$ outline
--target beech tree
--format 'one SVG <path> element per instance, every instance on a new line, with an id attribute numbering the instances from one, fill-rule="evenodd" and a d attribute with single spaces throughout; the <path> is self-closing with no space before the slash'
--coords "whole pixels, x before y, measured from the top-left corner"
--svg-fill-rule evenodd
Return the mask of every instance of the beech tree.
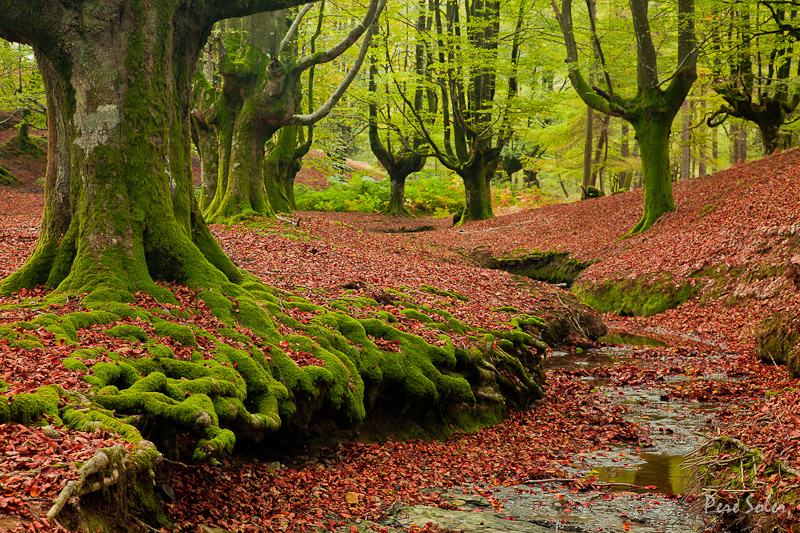
<path id="1" fill-rule="evenodd" d="M 75 4 L 49 0 L 0 0 L 0 38 L 33 46 L 46 91 L 49 129 L 49 156 L 45 187 L 46 203 L 38 244 L 28 263 L 2 283 L 2 293 L 42 284 L 77 293 L 93 292 L 97 298 L 123 297 L 137 290 L 164 293 L 152 280 L 161 279 L 204 285 L 242 281 L 242 274 L 229 260 L 209 232 L 195 202 L 190 177 L 190 86 L 195 64 L 216 20 L 290 7 L 296 0 L 215 0 L 191 5 L 175 0 L 146 5 L 130 0 L 93 0 Z"/>
<path id="2" fill-rule="evenodd" d="M 362 20 L 339 42 L 324 52 L 313 52 L 302 58 L 295 57 L 295 52 L 289 45 L 310 6 L 301 10 L 285 34 L 280 25 L 285 16 L 264 13 L 245 21 L 245 31 L 241 32 L 239 48 L 234 54 L 229 53 L 224 39 L 218 34 L 214 42 L 215 66 L 222 81 L 221 88 L 198 74 L 195 86 L 196 115 L 203 128 L 218 125 L 219 162 L 217 168 L 218 177 L 214 196 L 203 213 L 209 222 L 240 214 L 270 216 L 274 214 L 270 193 L 282 211 L 290 207 L 283 180 L 273 174 L 265 175 L 265 145 L 282 126 L 311 125 L 327 115 L 348 87 L 358 72 L 368 49 L 373 31 L 373 22 L 383 9 L 385 1 L 373 0 Z M 361 50 L 350 70 L 328 100 L 318 109 L 306 115 L 299 114 L 302 99 L 301 76 L 314 66 L 332 61 L 349 49 L 363 35 Z M 277 152 L 272 154 L 270 171 L 282 171 L 280 161 L 290 154 Z M 277 146 L 284 150 L 291 143 L 288 132 L 277 140 Z M 265 34 L 265 28 L 272 28 L 271 37 Z"/>
<path id="3" fill-rule="evenodd" d="M 799 21 L 796 6 L 778 2 L 760 2 L 754 5 L 749 2 L 734 4 L 727 27 L 717 29 L 712 40 L 712 52 L 709 57 L 714 77 L 713 88 L 725 101 L 706 121 L 710 127 L 720 126 L 728 116 L 750 121 L 758 126 L 765 155 L 789 146 L 790 140 L 789 136 L 781 132 L 781 128 L 800 105 L 800 89 L 796 85 L 796 78 L 800 72 L 800 59 L 796 51 Z"/>
<path id="4" fill-rule="evenodd" d="M 491 183 L 500 162 L 503 148 L 512 135 L 510 107 L 518 92 L 517 69 L 521 50 L 525 5 L 521 3 L 514 28 L 505 35 L 501 34 L 501 20 L 500 1 L 468 0 L 462 4 L 459 0 L 449 0 L 444 7 L 439 0 L 435 0 L 430 4 L 433 32 L 425 38 L 428 51 L 425 69 L 430 75 L 430 81 L 439 98 L 438 108 L 441 113 L 441 134 L 437 139 L 425 116 L 415 110 L 413 102 L 398 89 L 426 142 L 430 151 L 444 166 L 460 175 L 465 187 L 465 209 L 458 223 L 487 219 L 493 216 L 491 193 Z M 506 68 L 501 68 L 501 42 L 511 42 Z M 505 100 L 497 93 L 503 89 L 503 81 L 506 87 Z"/>
<path id="5" fill-rule="evenodd" d="M 657 55 L 650 29 L 647 0 L 630 0 L 632 22 L 637 44 L 637 93 L 631 97 L 622 96 L 616 91 L 605 62 L 591 7 L 588 11 L 593 43 L 604 72 L 602 87 L 590 85 L 581 70 L 572 17 L 572 0 L 562 0 L 561 7 L 553 0 L 552 5 L 564 37 L 570 80 L 577 93 L 587 105 L 600 112 L 626 120 L 634 128 L 642 159 L 642 178 L 644 201 L 642 218 L 629 234 L 639 233 L 650 227 L 662 214 L 675 209 L 672 189 L 669 153 L 669 136 L 672 123 L 697 76 L 697 50 L 694 28 L 694 0 L 678 0 L 678 26 L 677 67 L 674 73 L 662 81 L 659 76 Z"/>
<path id="6" fill-rule="evenodd" d="M 522 314 L 513 331 L 489 332 L 509 341 L 500 347 L 484 338 L 481 350 L 435 346 L 380 319 L 353 317 L 270 287 L 234 265 L 211 234 L 194 199 L 190 163 L 191 82 L 200 52 L 217 20 L 291 7 L 289 0 L 208 0 L 188 4 L 183 1 L 85 0 L 81 2 L 0 0 L 0 37 L 34 46 L 46 92 L 50 134 L 44 210 L 37 246 L 24 266 L 0 283 L 0 294 L 41 285 L 52 289 L 43 305 L 60 313 L 41 313 L 25 325 L 46 330 L 64 342 L 78 342 L 80 329 L 135 319 L 152 327 L 152 337 L 127 322 L 103 331 L 118 336 L 134 330 L 145 348 L 135 353 L 93 349 L 88 357 L 101 357 L 85 373 L 91 388 L 78 394 L 48 385 L 0 403 L 0 422 L 29 423 L 47 414 L 70 428 L 88 432 L 101 427 L 131 442 L 136 467 L 148 480 L 160 452 L 141 433 L 153 429 L 165 451 L 178 449 L 179 430 L 192 436 L 195 460 L 213 460 L 215 454 L 231 453 L 239 437 L 258 442 L 268 433 L 306 430 L 321 418 L 352 427 L 390 403 L 401 415 L 476 411 L 488 405 L 496 420 L 512 405 L 523 405 L 542 396 L 541 344 L 521 329 L 542 323 Z M 48 515 L 51 520 L 67 502 L 81 495 L 82 483 L 67 485 Z M 291 305 L 319 313 L 306 325 L 283 312 Z M 200 317 L 214 313 L 193 328 L 167 320 L 174 315 Z M 331 100 L 313 114 L 292 116 L 296 124 L 312 123 L 333 104 Z M 107 467 L 97 466 L 99 478 L 117 480 L 117 461 Z M 200 349 L 178 358 L 170 342 Z M 314 355 L 313 364 L 298 365 L 297 354 Z M 379 347 L 384 338 L 400 348 L 387 351 Z M 370 8 L 374 17 L 383 7 L 375 1 Z M 198 325 L 211 322 L 217 336 Z M 43 344 L 20 338 L 27 346 Z"/>
<path id="7" fill-rule="evenodd" d="M 371 58 L 369 84 L 370 101 L 368 105 L 369 119 L 368 133 L 371 151 L 389 175 L 390 187 L 389 203 L 382 212 L 394 215 L 409 215 L 404 206 L 406 178 L 413 173 L 420 171 L 424 167 L 427 157 L 423 150 L 424 141 L 420 132 L 412 128 L 405 117 L 411 114 L 403 109 L 407 104 L 402 100 L 398 103 L 391 98 L 392 91 L 388 86 L 380 99 L 376 79 L 379 73 L 375 58 Z M 410 83 L 413 87 L 413 109 L 417 116 L 421 116 L 428 111 L 435 114 L 436 102 L 433 93 L 429 91 L 427 99 L 422 82 L 425 66 L 425 48 L 422 39 L 423 32 L 427 31 L 425 5 L 421 4 L 419 8 L 416 24 L 417 41 L 413 45 L 413 61 L 409 61 L 411 44 L 407 36 L 397 45 L 402 47 L 403 65 L 412 64 L 415 76 Z M 383 43 L 387 65 L 391 62 L 391 53 L 389 49 L 389 27 L 387 23 L 387 36 Z M 406 91 L 405 83 L 398 83 L 397 91 Z M 379 112 L 379 101 L 383 103 Z"/>

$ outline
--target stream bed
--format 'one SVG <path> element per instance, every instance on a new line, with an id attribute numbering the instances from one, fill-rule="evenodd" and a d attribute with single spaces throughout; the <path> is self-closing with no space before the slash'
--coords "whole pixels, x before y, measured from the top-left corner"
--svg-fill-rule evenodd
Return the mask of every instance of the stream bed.
<path id="1" fill-rule="evenodd" d="M 701 504 L 688 504 L 681 498 L 690 476 L 682 466 L 685 457 L 705 443 L 703 434 L 713 430 L 715 414 L 728 407 L 725 403 L 705 403 L 696 399 L 677 398 L 668 391 L 691 385 L 694 380 L 702 379 L 705 383 L 724 382 L 733 379 L 721 374 L 686 374 L 675 368 L 656 383 L 620 384 L 611 371 L 606 378 L 603 370 L 621 365 L 643 370 L 674 361 L 653 351 L 651 347 L 667 346 L 662 340 L 618 334 L 605 341 L 616 344 L 580 353 L 552 352 L 544 364 L 548 373 L 564 373 L 587 382 L 605 396 L 653 445 L 644 447 L 616 445 L 572 455 L 562 469 L 567 477 L 532 481 L 527 484 L 509 486 L 480 484 L 460 487 L 442 492 L 442 497 L 456 508 L 451 510 L 419 505 L 396 508 L 381 526 L 389 532 L 393 525 L 411 529 L 414 525 L 468 532 L 622 532 L 626 531 L 679 533 L 703 531 L 710 526 L 713 516 L 704 513 Z M 691 343 L 703 351 L 703 359 L 723 357 L 724 347 L 704 345 L 695 339 L 677 339 L 670 342 Z M 574 479 L 592 480 L 584 487 L 575 488 Z M 691 362 L 678 360 L 673 364 L 690 366 Z"/>

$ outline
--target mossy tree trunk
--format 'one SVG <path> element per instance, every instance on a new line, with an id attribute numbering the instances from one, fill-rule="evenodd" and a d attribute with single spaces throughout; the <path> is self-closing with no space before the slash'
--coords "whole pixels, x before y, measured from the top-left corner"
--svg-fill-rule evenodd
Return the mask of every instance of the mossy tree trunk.
<path id="1" fill-rule="evenodd" d="M 630 4 L 634 31 L 637 41 L 637 92 L 634 97 L 625 98 L 615 93 L 611 78 L 608 72 L 599 39 L 595 33 L 595 21 L 590 11 L 590 24 L 595 52 L 604 71 L 603 87 L 594 87 L 589 85 L 578 67 L 578 50 L 573 31 L 571 0 L 562 0 L 561 11 L 553 0 L 553 8 L 565 39 L 570 80 L 577 93 L 587 105 L 605 114 L 622 118 L 633 126 L 641 148 L 644 196 L 645 200 L 641 219 L 629 234 L 636 234 L 646 230 L 664 213 L 675 209 L 672 191 L 668 152 L 670 127 L 697 76 L 697 49 L 693 24 L 694 8 L 693 0 L 678 0 L 679 29 L 678 34 L 678 68 L 665 89 L 658 78 L 657 57 L 650 30 L 648 16 L 648 2 L 644 0 L 631 0 Z"/>
<path id="2" fill-rule="evenodd" d="M 485 147 L 476 149 L 476 156 L 473 163 L 462 168 L 459 172 L 465 187 L 466 202 L 464 212 L 461 218 L 462 221 L 471 220 L 483 220 L 493 217 L 491 193 L 491 183 L 500 160 L 499 153 L 500 149 L 496 148 Z"/>
<path id="3" fill-rule="evenodd" d="M 232 118 L 233 126 L 229 142 L 230 158 L 224 187 L 218 187 L 210 206 L 204 213 L 210 222 L 241 214 L 247 215 L 274 216 L 274 211 L 265 184 L 265 145 L 285 122 L 295 114 L 300 102 L 299 78 L 290 66 L 286 67 L 275 54 L 285 31 L 282 24 L 287 15 L 282 12 L 254 15 L 245 20 L 249 31 L 243 32 L 241 48 L 235 53 L 239 56 L 232 60 L 221 39 L 217 39 L 217 69 L 225 84 L 218 98 L 229 100 L 242 99 Z M 264 35 L 268 28 L 274 31 L 269 35 Z"/>
<path id="4" fill-rule="evenodd" d="M 381 139 L 379 130 L 378 105 L 374 99 L 377 92 L 377 86 L 376 82 L 377 68 L 373 60 L 370 65 L 369 92 L 373 98 L 369 105 L 369 124 L 368 131 L 371 151 L 389 175 L 390 185 L 390 196 L 388 205 L 381 212 L 385 214 L 410 216 L 410 214 L 405 208 L 405 185 L 407 177 L 413 173 L 423 170 L 427 157 L 419 151 L 423 141 L 419 135 L 413 135 L 413 139 L 403 135 L 402 131 L 398 132 L 398 142 L 400 146 L 396 151 L 393 147 L 392 136 L 392 128 L 387 129 L 385 144 Z M 422 112 L 424 94 L 421 87 L 417 87 L 415 94 L 414 107 L 417 113 Z M 419 43 L 417 47 L 417 70 L 419 74 L 424 67 L 423 45 Z M 388 123 L 392 123 L 388 105 L 383 118 Z M 424 18 L 421 14 L 422 24 L 424 24 Z"/>
<path id="5" fill-rule="evenodd" d="M 240 281 L 241 275 L 209 233 L 194 200 L 190 169 L 189 116 L 190 80 L 197 57 L 215 20 L 263 9 L 285 7 L 289 2 L 277 1 L 208 2 L 194 10 L 182 10 L 183 2 L 165 1 L 146 7 L 129 0 L 90 1 L 70 6 L 44 1 L 20 2 L 0 0 L 0 37 L 34 45 L 48 98 L 49 158 L 45 187 L 46 203 L 38 245 L 26 265 L 2 283 L 2 293 L 42 284 L 80 293 L 96 291 L 124 294 L 140 290 L 159 293 L 153 279 L 174 280 L 187 285 Z"/>
<path id="6" fill-rule="evenodd" d="M 46 414 L 61 418 L 68 427 L 86 430 L 100 426 L 149 448 L 152 462 L 157 454 L 128 417 L 143 414 L 163 428 L 180 428 L 200 437 L 194 456 L 199 461 L 219 452 L 232 452 L 237 433 L 255 439 L 279 430 L 284 419 L 303 425 L 322 418 L 352 425 L 361 422 L 380 397 L 400 398 L 424 412 L 487 405 L 496 412 L 542 397 L 541 345 L 517 323 L 514 330 L 485 333 L 483 355 L 475 349 L 433 346 L 376 318 L 359 319 L 312 305 L 320 314 L 307 332 L 290 336 L 298 349 L 317 354 L 324 364 L 299 367 L 278 344 L 282 337 L 267 310 L 255 301 L 256 292 L 268 311 L 287 320 L 280 300 L 234 266 L 210 233 L 194 199 L 190 165 L 190 83 L 198 56 L 214 21 L 287 5 L 274 1 L 227 0 L 195 2 L 189 10 L 183 0 L 142 3 L 137 0 L 116 0 L 72 2 L 0 0 L 0 37 L 34 45 L 48 98 L 49 155 L 45 189 L 46 201 L 37 248 L 26 264 L 0 285 L 1 294 L 42 284 L 79 295 L 92 311 L 37 317 L 39 326 L 75 343 L 80 341 L 77 331 L 89 325 L 109 324 L 140 305 L 132 295 L 138 290 L 164 301 L 179 301 L 169 290 L 154 283 L 160 279 L 199 289 L 184 301 L 204 301 L 223 323 L 248 327 L 260 340 L 233 331 L 236 341 L 225 341 L 221 329 L 213 348 L 196 360 L 178 360 L 170 347 L 155 343 L 146 357 L 96 362 L 86 379 L 92 386 L 79 409 L 53 385 L 36 394 L 47 397 L 31 412 L 24 408 L 31 396 L 19 393 L 11 403 L 0 401 L 0 420 L 30 423 Z M 191 328 L 174 324 L 139 308 L 158 334 L 196 342 Z M 398 340 L 403 352 L 384 352 L 372 339 Z M 112 312 L 112 300 L 133 302 L 118 314 Z M 262 343 L 269 345 L 270 366 Z"/>
<path id="7" fill-rule="evenodd" d="M 241 100 L 232 117 L 233 129 L 230 140 L 219 137 L 220 151 L 229 150 L 230 158 L 227 167 L 220 166 L 220 178 L 225 168 L 225 187 L 218 184 L 214 198 L 203 214 L 210 223 L 241 215 L 274 216 L 275 209 L 286 211 L 291 207 L 285 188 L 285 172 L 274 174 L 274 166 L 287 157 L 289 152 L 272 153 L 269 170 L 265 167 L 266 143 L 284 126 L 310 125 L 327 115 L 357 73 L 363 58 L 363 53 L 332 96 L 320 109 L 309 115 L 299 115 L 302 98 L 301 76 L 315 65 L 331 61 L 353 45 L 364 34 L 362 52 L 366 50 L 372 34 L 372 23 L 385 4 L 373 0 L 363 20 L 341 41 L 329 50 L 300 58 L 287 46 L 308 9 L 302 10 L 292 25 L 286 30 L 286 13 L 259 14 L 245 19 L 239 50 L 227 51 L 221 38 L 216 39 L 218 73 L 223 82 L 217 98 Z M 286 138 L 276 141 L 276 146 L 285 147 Z M 272 206 L 271 197 L 280 205 Z M 235 107 L 228 104 L 229 111 Z"/>
<path id="8" fill-rule="evenodd" d="M 713 52 L 710 63 L 715 80 L 713 88 L 726 102 L 707 119 L 707 124 L 712 127 L 721 125 L 728 116 L 744 119 L 757 125 L 760 131 L 764 154 L 769 155 L 780 149 L 788 148 L 792 136 L 781 131 L 783 125 L 800 104 L 800 91 L 793 83 L 798 66 L 798 58 L 795 48 L 798 35 L 798 14 L 796 10 L 787 10 L 786 6 L 771 2 L 766 4 L 770 14 L 766 21 L 757 15 L 751 18 L 749 6 L 737 7 L 732 13 L 736 23 L 724 29 L 716 28 L 711 43 Z M 735 50 L 730 55 L 725 50 Z"/>
<path id="9" fill-rule="evenodd" d="M 649 163 L 642 165 L 643 203 L 643 214 L 638 224 L 630 232 L 634 234 L 640 232 L 654 224 L 664 213 L 675 210 L 672 188 L 672 182 L 670 169 L 669 148 L 670 126 L 674 118 L 674 114 L 652 111 L 644 114 L 633 124 L 643 160 Z M 658 92 L 652 91 L 651 98 L 655 101 L 651 105 L 658 107 L 658 102 L 662 97 Z"/>
<path id="10" fill-rule="evenodd" d="M 277 140 L 269 151 L 265 164 L 264 179 L 267 192 L 273 208 L 276 212 L 290 213 L 297 209 L 294 191 L 294 180 L 301 167 L 301 160 L 309 151 L 313 138 L 310 132 L 308 141 L 304 140 L 302 134 L 302 128 L 298 126 L 285 126 L 279 131 Z M 312 130 L 313 126 L 308 129 Z"/>

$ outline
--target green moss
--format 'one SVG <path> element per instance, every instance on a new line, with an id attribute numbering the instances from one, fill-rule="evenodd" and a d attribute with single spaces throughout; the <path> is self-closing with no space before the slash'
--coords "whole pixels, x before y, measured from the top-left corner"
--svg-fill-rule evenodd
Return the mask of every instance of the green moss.
<path id="1" fill-rule="evenodd" d="M 0 394 L 0 424 L 8 423 L 12 421 L 10 407 L 8 403 L 8 397 L 4 395 Z"/>
<path id="2" fill-rule="evenodd" d="M 428 292 L 432 294 L 444 297 L 450 297 L 461 301 L 468 302 L 469 298 L 455 291 L 447 290 L 441 290 L 434 287 L 427 285 L 423 284 L 419 286 L 421 290 Z"/>
<path id="3" fill-rule="evenodd" d="M 148 354 L 153 358 L 158 359 L 162 358 L 169 359 L 175 359 L 175 353 L 173 349 L 165 345 L 160 344 L 156 344 L 148 348 Z"/>
<path id="4" fill-rule="evenodd" d="M 103 331 L 111 337 L 123 339 L 135 342 L 135 341 L 144 342 L 148 340 L 146 332 L 139 326 L 131 324 L 119 324 L 109 329 Z"/>
<path id="5" fill-rule="evenodd" d="M 653 281 L 641 280 L 606 281 L 595 287 L 581 286 L 573 287 L 573 292 L 591 307 L 602 313 L 615 313 L 622 316 L 650 316 L 679 306 L 694 297 L 698 292 L 698 285 L 687 281 L 677 284 L 669 277 L 663 276 Z"/>
<path id="6" fill-rule="evenodd" d="M 105 324 L 117 321 L 119 317 L 106 311 L 98 310 L 92 311 L 71 313 L 61 317 L 62 322 L 71 326 L 76 330 L 89 327 L 98 324 Z"/>
<path id="7" fill-rule="evenodd" d="M 278 342 L 280 336 L 277 331 L 274 323 L 271 318 L 264 309 L 248 298 L 239 301 L 239 311 L 237 315 L 237 319 L 240 324 L 250 329 L 257 335 L 264 338 L 269 342 Z"/>
<path id="8" fill-rule="evenodd" d="M 187 326 L 166 321 L 159 321 L 154 323 L 153 327 L 156 335 L 164 337 L 168 337 L 179 343 L 183 346 L 197 346 L 197 342 L 191 328 Z"/>
<path id="9" fill-rule="evenodd" d="M 70 357 L 63 360 L 62 365 L 69 370 L 79 372 L 86 372 L 90 369 L 81 361 L 72 357 Z"/>
<path id="10" fill-rule="evenodd" d="M 111 385 L 114 385 L 121 389 L 125 389 L 134 385 L 141 377 L 136 368 L 129 364 L 125 363 L 109 363 L 100 361 L 92 367 L 93 376 L 87 376 L 86 381 L 101 388 Z"/>
<path id="11" fill-rule="evenodd" d="M 392 314 L 386 311 L 376 311 L 372 313 L 372 316 L 385 322 L 389 323 L 393 323 L 397 322 L 397 318 Z"/>
<path id="12" fill-rule="evenodd" d="M 43 415 L 47 415 L 60 423 L 59 410 L 60 389 L 54 385 L 46 385 L 41 387 L 34 393 L 23 393 L 12 396 L 10 404 L 10 419 L 21 424 L 29 425 L 41 419 Z"/>
<path id="13" fill-rule="evenodd" d="M 44 346 L 38 339 L 30 338 L 20 339 L 15 340 L 10 343 L 10 347 L 14 348 L 18 348 L 24 350 L 30 350 L 38 348 L 44 348 Z"/>
<path id="14" fill-rule="evenodd" d="M 756 345 L 755 351 L 760 360 L 769 364 L 774 363 L 790 365 L 790 373 L 796 373 L 797 359 L 796 354 L 798 342 L 800 338 L 800 321 L 779 313 L 770 316 L 759 324 L 755 335 Z"/>
<path id="15" fill-rule="evenodd" d="M 427 315 L 415 309 L 411 309 L 407 308 L 400 311 L 401 314 L 410 319 L 412 319 L 427 323 L 428 322 L 432 322 L 432 319 Z"/>
<path id="16" fill-rule="evenodd" d="M 137 443 L 143 440 L 141 434 L 134 426 L 116 418 L 105 411 L 94 409 L 79 408 L 71 404 L 64 408 L 62 418 L 66 426 L 79 431 L 92 431 L 98 429 L 103 429 L 118 435 L 129 442 Z"/>

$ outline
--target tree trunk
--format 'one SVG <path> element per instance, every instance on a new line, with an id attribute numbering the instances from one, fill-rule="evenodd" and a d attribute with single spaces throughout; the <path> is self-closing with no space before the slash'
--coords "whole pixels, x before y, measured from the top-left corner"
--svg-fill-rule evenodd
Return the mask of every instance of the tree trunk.
<path id="1" fill-rule="evenodd" d="M 207 208 L 211 203 L 216 193 L 217 184 L 219 172 L 219 149 L 217 132 L 215 128 L 202 123 L 193 117 L 192 120 L 192 137 L 200 158 L 201 166 L 201 188 L 200 197 L 198 201 L 200 210 Z"/>
<path id="2" fill-rule="evenodd" d="M 621 137 L 620 154 L 623 159 L 626 160 L 630 157 L 630 151 L 628 135 L 629 135 L 629 126 L 627 122 L 623 121 L 621 125 L 621 129 L 620 133 Z M 621 191 L 629 191 L 631 187 L 632 175 L 631 171 L 628 170 L 620 172 L 618 180 Z"/>
<path id="3" fill-rule="evenodd" d="M 781 140 L 781 124 L 777 124 L 765 121 L 757 124 L 759 128 L 763 149 L 764 155 L 772 155 L 782 148 L 783 148 Z"/>
<path id="4" fill-rule="evenodd" d="M 407 215 L 409 214 L 405 208 L 405 185 L 407 175 L 392 173 L 390 173 L 390 196 L 388 205 L 383 211 L 384 214 L 397 215 Z"/>
<path id="5" fill-rule="evenodd" d="M 77 293 L 94 292 L 97 299 L 116 299 L 141 289 L 155 295 L 167 293 L 153 283 L 154 279 L 173 280 L 186 285 L 211 284 L 241 280 L 241 274 L 221 250 L 198 213 L 191 180 L 189 133 L 189 78 L 209 28 L 199 27 L 189 31 L 188 15 L 180 15 L 166 3 L 148 10 L 124 9 L 120 18 L 83 10 L 85 31 L 66 22 L 58 31 L 63 46 L 35 47 L 48 98 L 49 156 L 45 187 L 46 203 L 38 246 L 25 266 L 2 283 L 2 293 L 42 284 Z M 131 65 L 151 65 L 132 74 Z"/>
<path id="6" fill-rule="evenodd" d="M 293 179 L 299 169 L 292 174 L 291 182 L 287 183 L 287 178 L 290 172 L 290 167 L 295 164 L 294 156 L 297 142 L 298 126 L 284 126 L 278 133 L 277 140 L 270 148 L 264 167 L 264 184 L 272 207 L 276 212 L 291 213 L 296 206 L 293 201 L 294 197 L 293 190 Z M 291 191 L 291 200 L 289 195 Z"/>
<path id="7" fill-rule="evenodd" d="M 583 189 L 586 190 L 592 185 L 592 161 L 593 139 L 594 109 L 591 106 L 587 106 L 585 122 L 585 131 L 583 165 L 583 179 L 582 181 Z"/>
<path id="8" fill-rule="evenodd" d="M 683 118 L 681 134 L 681 156 L 680 179 L 684 180 L 692 178 L 691 169 L 691 129 L 692 111 L 689 102 L 685 101 L 682 107 Z"/>
<path id="9" fill-rule="evenodd" d="M 642 218 L 630 233 L 635 234 L 651 226 L 661 215 L 675 209 L 672 191 L 672 184 L 670 172 L 669 147 L 670 126 L 672 121 L 672 117 L 660 114 L 650 114 L 634 124 L 642 158 L 642 185 L 644 194 Z"/>
<path id="10" fill-rule="evenodd" d="M 464 167 L 459 173 L 465 186 L 465 210 L 458 225 L 468 221 L 486 220 L 493 217 L 491 190 L 491 181 L 498 165 L 499 155 L 493 153 L 497 150 L 483 150 L 477 147 L 475 149 L 481 152 L 474 157 L 473 163 Z"/>

